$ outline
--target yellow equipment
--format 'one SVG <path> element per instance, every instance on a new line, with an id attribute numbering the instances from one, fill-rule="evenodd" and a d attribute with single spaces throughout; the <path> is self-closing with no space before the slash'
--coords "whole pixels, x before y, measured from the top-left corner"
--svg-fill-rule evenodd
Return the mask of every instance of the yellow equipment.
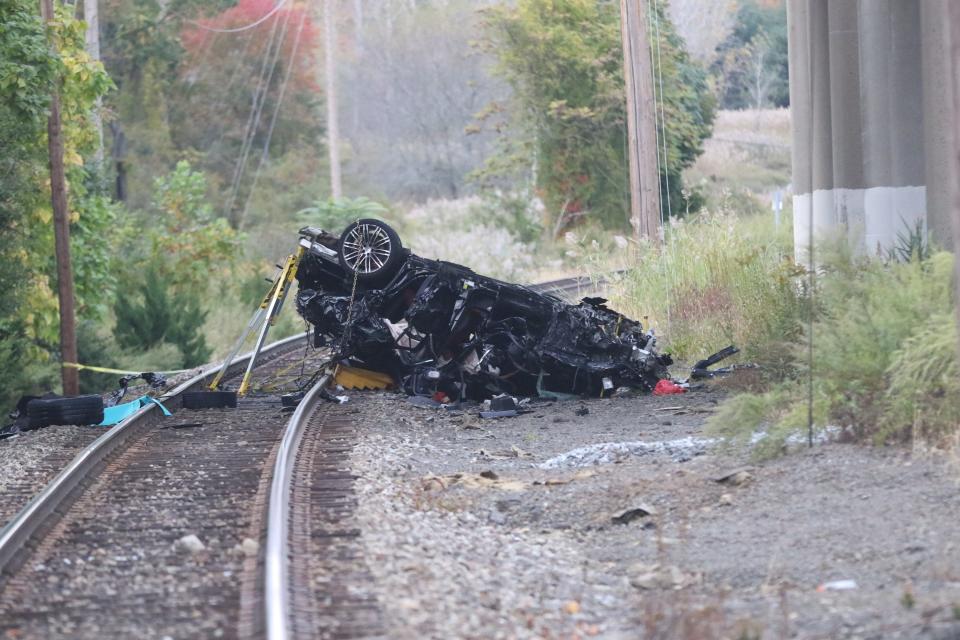
<path id="1" fill-rule="evenodd" d="M 237 393 L 238 396 L 244 396 L 249 389 L 251 374 L 258 356 L 264 344 L 270 327 L 274 325 L 293 282 L 301 259 L 306 249 L 301 244 L 296 253 L 288 256 L 277 277 L 241 336 L 236 343 L 217 374 L 209 386 L 209 390 L 217 390 L 228 369 L 235 359 L 247 338 L 259 325 L 260 329 L 255 347 Z"/>

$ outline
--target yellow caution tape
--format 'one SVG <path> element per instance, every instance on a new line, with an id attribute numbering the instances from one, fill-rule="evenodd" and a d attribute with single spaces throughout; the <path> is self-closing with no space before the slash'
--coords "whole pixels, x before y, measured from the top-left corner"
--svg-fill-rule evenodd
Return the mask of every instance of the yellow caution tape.
<path id="1" fill-rule="evenodd" d="M 196 369 L 186 369 L 166 371 L 154 371 L 141 369 L 136 371 L 121 370 L 117 369 L 101 367 L 70 362 L 64 362 L 61 364 L 65 367 L 81 370 L 87 370 L 96 372 L 126 375 L 138 375 L 144 372 L 150 371 L 154 373 L 158 373 L 170 375 L 193 371 Z"/>

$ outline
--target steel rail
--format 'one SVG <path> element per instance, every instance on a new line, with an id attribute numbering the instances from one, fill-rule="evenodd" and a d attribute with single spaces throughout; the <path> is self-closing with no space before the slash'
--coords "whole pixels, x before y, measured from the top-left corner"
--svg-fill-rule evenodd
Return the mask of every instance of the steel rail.
<path id="1" fill-rule="evenodd" d="M 528 288 L 539 293 L 575 293 L 581 291 L 595 290 L 608 284 L 608 276 L 619 276 L 628 272 L 624 268 L 610 272 L 606 275 L 601 275 L 595 278 L 592 276 L 576 276 L 538 283 L 532 285 L 528 285 Z"/>
<path id="2" fill-rule="evenodd" d="M 49 516 L 60 509 L 106 458 L 134 436 L 144 432 L 159 421 L 160 409 L 154 403 L 150 403 L 117 425 L 111 428 L 76 455 L 68 465 L 21 509 L 19 513 L 0 530 L 0 573 L 9 572 L 12 562 L 39 531 Z M 213 366 L 176 387 L 163 403 L 170 408 L 179 408 L 180 396 L 183 392 L 202 389 L 210 376 L 216 373 L 218 366 Z M 282 350 L 306 338 L 307 333 L 301 333 L 271 344 L 261 351 L 261 355 Z M 239 358 L 231 368 L 231 372 L 240 372 L 253 355 L 252 351 Z"/>
<path id="3" fill-rule="evenodd" d="M 274 466 L 269 496 L 264 564 L 264 610 L 267 640 L 287 640 L 291 637 L 289 607 L 290 598 L 289 565 L 292 559 L 290 548 L 290 524 L 294 470 L 297 454 L 306 426 L 316 407 L 322 391 L 329 381 L 331 375 L 325 374 L 310 390 L 300 403 L 289 421 L 278 450 Z"/>

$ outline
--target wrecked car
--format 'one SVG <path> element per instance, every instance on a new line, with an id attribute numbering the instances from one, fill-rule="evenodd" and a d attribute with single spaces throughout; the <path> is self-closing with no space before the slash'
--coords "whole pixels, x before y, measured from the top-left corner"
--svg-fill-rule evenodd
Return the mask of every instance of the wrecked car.
<path id="1" fill-rule="evenodd" d="M 622 386 L 649 391 L 669 375 L 670 356 L 656 352 L 656 337 L 639 323 L 607 307 L 603 298 L 587 297 L 576 305 L 526 287 L 486 277 L 458 264 L 422 258 L 404 248 L 396 231 L 379 219 L 359 219 L 337 235 L 311 226 L 300 230 L 300 244 L 305 250 L 296 275 L 300 287 L 295 300 L 299 314 L 313 326 L 315 346 L 330 346 L 336 356 L 354 365 L 390 374 L 411 395 L 443 394 L 453 400 L 480 400 L 502 393 L 518 396 L 602 395 Z"/>

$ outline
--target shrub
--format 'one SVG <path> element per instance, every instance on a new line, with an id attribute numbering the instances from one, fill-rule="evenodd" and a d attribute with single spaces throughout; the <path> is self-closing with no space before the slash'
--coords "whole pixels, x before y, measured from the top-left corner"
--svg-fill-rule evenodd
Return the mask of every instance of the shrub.
<path id="1" fill-rule="evenodd" d="M 778 379 L 790 364 L 783 359 L 783 345 L 798 337 L 804 305 L 802 295 L 796 284 L 796 276 L 803 272 L 791 260 L 789 223 L 777 230 L 768 217 L 753 216 L 742 218 L 723 213 L 705 213 L 690 221 L 673 221 L 666 230 L 666 238 L 662 249 L 631 243 L 636 258 L 622 276 L 613 276 L 612 297 L 618 309 L 633 317 L 645 318 L 661 337 L 661 344 L 680 359 L 695 360 L 732 343 L 739 346 L 747 360 L 760 363 Z"/>
<path id="2" fill-rule="evenodd" d="M 364 197 L 352 198 L 332 198 L 317 201 L 313 206 L 301 210 L 296 214 L 299 221 L 306 225 L 318 227 L 338 235 L 346 226 L 360 218 L 383 218 L 388 211 L 383 205 Z"/>
<path id="3" fill-rule="evenodd" d="M 960 412 L 957 397 L 956 329 L 953 325 L 952 255 L 941 251 L 926 259 L 894 264 L 853 256 L 848 250 L 836 250 L 824 260 L 815 297 L 815 319 L 813 324 L 812 397 L 815 424 L 821 431 L 831 424 L 857 439 L 878 442 L 915 437 L 934 441 L 955 430 Z M 711 433 L 743 439 L 765 428 L 767 435 L 758 451 L 762 454 L 780 452 L 787 438 L 807 426 L 808 387 L 804 382 L 810 374 L 806 352 L 810 334 L 804 334 L 788 349 L 794 360 L 794 375 L 768 392 L 731 398 L 708 423 Z"/>
<path id="4" fill-rule="evenodd" d="M 117 325 L 114 334 L 118 344 L 125 349 L 143 351 L 156 347 L 165 342 L 177 346 L 183 357 L 182 366 L 191 367 L 206 363 L 211 354 L 201 330 L 208 313 L 201 309 L 198 296 L 187 290 L 171 294 L 167 283 L 160 279 L 156 270 L 150 267 L 145 276 L 145 282 L 141 288 L 126 296 L 118 296 L 115 307 Z"/>
<path id="5" fill-rule="evenodd" d="M 491 221 L 491 205 L 478 197 L 469 197 L 456 200 L 432 200 L 409 211 L 405 217 L 404 244 L 424 258 L 447 260 L 466 265 L 479 273 L 502 279 L 526 281 L 531 279 L 536 266 L 534 245 L 521 240 L 508 230 Z"/>

